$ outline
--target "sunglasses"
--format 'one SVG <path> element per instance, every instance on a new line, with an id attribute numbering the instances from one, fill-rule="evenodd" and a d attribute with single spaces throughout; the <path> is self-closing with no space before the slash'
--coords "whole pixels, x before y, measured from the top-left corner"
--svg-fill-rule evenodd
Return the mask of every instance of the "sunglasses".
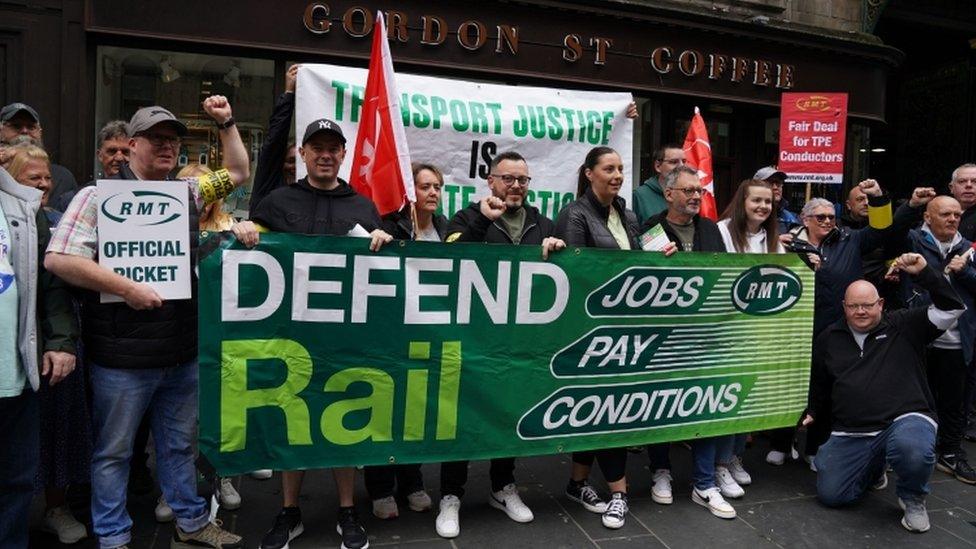
<path id="1" fill-rule="evenodd" d="M 819 223 L 824 223 L 828 221 L 834 222 L 836 216 L 833 214 L 817 214 L 813 215 L 806 216 L 814 219 Z"/>

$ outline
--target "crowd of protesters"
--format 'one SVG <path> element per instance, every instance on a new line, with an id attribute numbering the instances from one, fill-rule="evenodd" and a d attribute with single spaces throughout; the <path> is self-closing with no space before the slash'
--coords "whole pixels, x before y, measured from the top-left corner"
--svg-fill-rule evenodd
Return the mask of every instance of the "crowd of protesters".
<path id="1" fill-rule="evenodd" d="M 703 185 L 680 146 L 666 145 L 654 153 L 654 175 L 634 190 L 632 208 L 620 193 L 628 167 L 611 147 L 592 148 L 579 166 L 577 196 L 553 221 L 527 202 L 531 161 L 512 149 L 494 156 L 487 179 L 489 194 L 447 218 L 439 214 L 444 166 L 414 165 L 416 203 L 386 216 L 337 176 L 348 149 L 341 127 L 327 118 L 315 120 L 290 142 L 297 66 L 289 68 L 256 164 L 248 220 L 234 220 L 221 201 L 250 177 L 250 163 L 226 97 L 210 96 L 201 106 L 218 127 L 223 167 L 185 166 L 175 177 L 188 183 L 193 261 L 201 231 L 231 231 L 245 246 L 257 246 L 262 231 L 366 236 L 373 252 L 396 239 L 537 246 L 544 259 L 569 246 L 641 251 L 640 235 L 660 225 L 669 240 L 664 256 L 692 252 L 798 254 L 815 273 L 815 305 L 809 402 L 796 427 L 770 432 L 766 463 L 779 467 L 796 451 L 797 430 L 806 433 L 803 457 L 817 474 L 817 496 L 825 506 L 842 506 L 888 484 L 888 471 L 894 472 L 904 528 L 918 533 L 929 529 L 925 500 L 934 468 L 976 485 L 961 440 L 975 437 L 976 270 L 971 253 L 976 232 L 976 164 L 964 163 L 949 175 L 947 196 L 921 187 L 896 209 L 878 182 L 870 179 L 853 186 L 843 207 L 815 197 L 793 213 L 782 195 L 786 174 L 768 165 L 740 184 L 718 223 L 700 215 Z M 26 547 L 31 498 L 44 494 L 44 527 L 68 544 L 90 535 L 67 506 L 66 492 L 74 486 L 91 485 L 92 532 L 103 549 L 126 547 L 132 542 L 126 494 L 160 491 L 155 519 L 174 522 L 172 547 L 242 547 L 241 537 L 223 528 L 198 490 L 194 438 L 197 428 L 197 294 L 194 274 L 192 300 L 164 301 L 150 286 L 132 281 L 98 264 L 97 186 L 81 186 L 44 151 L 40 113 L 25 103 L 13 103 L 0 110 L 0 423 L 5 442 L 0 452 L 0 547 Z M 98 134 L 99 178 L 165 180 L 175 172 L 185 125 L 165 107 L 140 108 L 129 121 L 111 121 Z M 404 502 L 414 513 L 436 509 L 435 530 L 444 539 L 460 536 L 460 510 L 468 475 L 468 461 L 440 463 L 440 499 L 435 504 L 426 490 L 420 464 L 365 467 L 364 480 L 376 519 L 396 519 Z M 689 440 L 692 462 L 691 499 L 718 518 L 736 518 L 733 501 L 762 476 L 745 470 L 742 458 L 750 433 Z M 607 529 L 622 528 L 628 515 L 626 463 L 645 449 L 612 448 L 574 453 L 564 496 L 599 516 Z M 279 471 L 283 504 L 260 543 L 264 549 L 282 549 L 305 530 L 299 506 L 304 471 Z M 530 523 L 535 516 L 519 495 L 516 458 L 495 458 L 489 465 L 489 503 L 517 523 Z M 368 537 L 354 501 L 356 468 L 333 468 L 338 500 L 336 527 L 344 549 L 368 548 Z M 656 504 L 673 504 L 670 443 L 646 446 L 652 482 L 648 488 Z M 233 511 L 243 504 L 231 478 L 213 480 L 220 507 Z M 589 480 L 595 462 L 610 490 L 605 497 Z M 122 302 L 101 303 L 99 293 L 115 294 Z M 303 162 L 307 176 L 295 180 L 295 162 Z M 272 478 L 267 470 L 250 473 L 256 478 Z M 148 465 L 153 455 L 156 480 Z"/>

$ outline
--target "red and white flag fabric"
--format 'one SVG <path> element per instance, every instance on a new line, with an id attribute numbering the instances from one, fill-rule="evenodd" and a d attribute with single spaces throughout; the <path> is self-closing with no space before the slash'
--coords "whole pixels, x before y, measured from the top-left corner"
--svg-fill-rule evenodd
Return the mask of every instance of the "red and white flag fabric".
<path id="1" fill-rule="evenodd" d="M 700 215 L 715 221 L 718 217 L 714 194 L 712 160 L 711 149 L 706 126 L 698 108 L 695 107 L 694 114 L 682 147 L 685 153 L 685 159 L 686 163 L 696 168 L 703 188 Z"/>
<path id="2" fill-rule="evenodd" d="M 399 94 L 396 88 L 395 78 L 383 14 L 379 12 L 373 28 L 373 39 L 367 80 L 350 177 L 350 184 L 354 190 L 372 200 L 381 215 L 397 211 L 405 204 L 405 200 L 415 201 L 414 183 L 410 163 L 410 157 L 402 120 Z"/>

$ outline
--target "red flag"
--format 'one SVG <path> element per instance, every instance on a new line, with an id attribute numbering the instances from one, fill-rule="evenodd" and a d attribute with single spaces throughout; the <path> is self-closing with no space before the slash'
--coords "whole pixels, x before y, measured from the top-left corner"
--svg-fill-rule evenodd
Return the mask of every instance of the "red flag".
<path id="1" fill-rule="evenodd" d="M 381 215 L 399 210 L 407 200 L 416 201 L 408 147 L 405 136 L 392 62 L 383 15 L 380 11 L 373 27 L 373 40 L 368 75 L 360 121 L 358 129 L 349 184 L 359 193 L 371 199 Z"/>
<path id="2" fill-rule="evenodd" d="M 703 188 L 700 215 L 713 220 L 717 220 L 717 211 L 714 194 L 712 160 L 710 144 L 706 126 L 698 108 L 696 106 L 683 146 L 687 163 L 696 168 Z"/>

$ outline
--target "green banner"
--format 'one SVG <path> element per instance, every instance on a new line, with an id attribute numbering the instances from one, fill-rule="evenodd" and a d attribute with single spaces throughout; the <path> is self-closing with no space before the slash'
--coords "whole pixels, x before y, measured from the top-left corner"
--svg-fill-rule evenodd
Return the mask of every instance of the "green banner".
<path id="1" fill-rule="evenodd" d="M 669 259 L 658 253 L 568 249 L 543 262 L 540 247 L 394 242 L 377 253 L 368 252 L 368 240 L 346 237 L 315 237 L 263 233 L 260 245 L 248 251 L 227 234 L 210 234 L 200 260 L 200 448 L 224 475 L 264 468 L 283 470 L 350 465 L 445 461 L 544 454 L 650 443 L 774 428 L 793 424 L 806 404 L 813 308 L 813 273 L 794 255 L 678 253 Z"/>

